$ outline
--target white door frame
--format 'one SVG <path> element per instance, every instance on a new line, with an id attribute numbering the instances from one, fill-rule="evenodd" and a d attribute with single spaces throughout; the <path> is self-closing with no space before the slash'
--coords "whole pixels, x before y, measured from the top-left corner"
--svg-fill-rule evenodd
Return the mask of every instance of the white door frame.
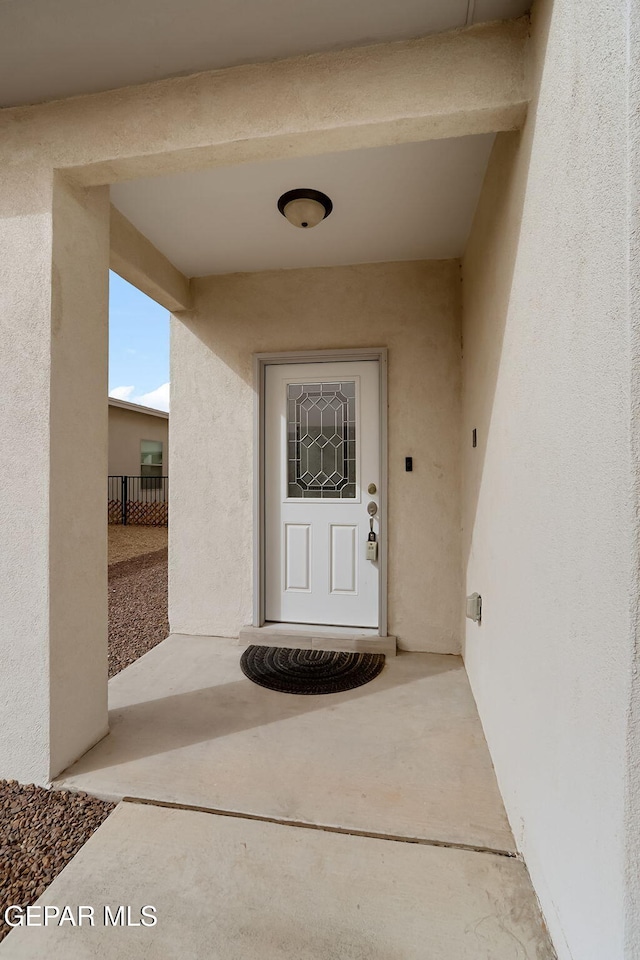
<path id="1" fill-rule="evenodd" d="M 254 460 L 253 511 L 254 528 L 253 545 L 253 627 L 262 627 L 265 622 L 265 477 L 264 473 L 265 445 L 264 401 L 265 397 L 265 370 L 266 366 L 313 362 L 363 361 L 368 360 L 378 361 L 380 382 L 380 465 L 379 514 L 380 518 L 379 535 L 379 600 L 378 635 L 387 637 L 387 486 L 388 480 L 387 427 L 388 417 L 387 394 L 387 347 L 332 350 L 300 351 L 254 354 Z"/>

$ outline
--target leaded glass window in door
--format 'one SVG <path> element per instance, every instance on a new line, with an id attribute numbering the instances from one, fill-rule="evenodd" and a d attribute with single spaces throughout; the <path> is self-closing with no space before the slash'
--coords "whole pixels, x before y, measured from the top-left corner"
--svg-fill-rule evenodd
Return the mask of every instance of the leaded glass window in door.
<path id="1" fill-rule="evenodd" d="M 354 381 L 287 384 L 287 414 L 288 498 L 352 499 L 356 498 L 356 385 Z"/>

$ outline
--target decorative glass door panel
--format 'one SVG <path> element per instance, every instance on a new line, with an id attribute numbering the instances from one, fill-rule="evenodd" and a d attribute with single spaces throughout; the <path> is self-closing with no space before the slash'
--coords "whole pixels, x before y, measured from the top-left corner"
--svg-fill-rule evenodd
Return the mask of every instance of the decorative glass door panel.
<path id="1" fill-rule="evenodd" d="M 287 384 L 287 451 L 288 497 L 308 499 L 355 499 L 356 492 L 356 381 L 322 383 Z"/>
<path id="2" fill-rule="evenodd" d="M 264 422 L 265 426 L 265 552 L 266 620 L 368 627 L 378 626 L 378 562 L 367 560 L 366 545 L 370 529 L 366 491 L 368 485 L 380 483 L 379 365 L 377 361 L 339 362 L 268 365 L 265 374 Z M 373 522 L 379 535 L 379 513 Z"/>

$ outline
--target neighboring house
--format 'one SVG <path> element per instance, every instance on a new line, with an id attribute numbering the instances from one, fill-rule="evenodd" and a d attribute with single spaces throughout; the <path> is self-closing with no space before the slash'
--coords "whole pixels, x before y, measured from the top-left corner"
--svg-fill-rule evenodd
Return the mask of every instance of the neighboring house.
<path id="1" fill-rule="evenodd" d="M 169 413 L 109 397 L 108 512 L 109 523 L 119 523 L 163 525 L 168 522 L 168 447 Z"/>
<path id="2" fill-rule="evenodd" d="M 638 669 L 640 429 L 639 4 L 619 0 L 466 0 L 197 3 L 187 5 L 135 0 L 113 17 L 61 0 L 40 4 L 42 30 L 33 38 L 21 4 L 1 4 L 0 65 L 5 63 L 0 114 L 0 545 L 0 776 L 47 783 L 107 734 L 105 537 L 107 331 L 109 266 L 172 312 L 170 624 L 176 635 L 204 637 L 213 657 L 223 638 L 264 630 L 267 621 L 302 624 L 307 641 L 320 624 L 369 629 L 375 644 L 397 644 L 403 651 L 463 655 L 510 822 L 562 960 L 632 960 L 640 955 L 640 673 Z M 208 688 L 168 700 L 151 753 L 216 735 L 215 727 L 175 729 L 176 701 L 214 697 Z M 328 195 L 334 210 L 313 229 L 300 229 L 319 209 L 306 201 L 282 217 L 277 202 L 297 187 Z M 131 452 L 108 469 L 137 471 L 139 442 L 161 438 L 139 430 L 131 438 Z M 416 752 L 434 735 L 448 758 L 447 730 L 435 724 L 413 739 Z M 263 713 L 234 717 L 229 709 L 223 728 L 261 727 Z M 392 717 L 387 738 L 369 747 L 383 765 L 394 748 Z M 482 594 L 482 622 L 465 618 L 466 596 Z M 314 743 L 296 745 L 300 777 L 314 760 Z M 307 813 L 287 799 L 277 815 L 301 823 Z M 370 502 L 378 551 L 367 547 Z M 403 787 L 384 793 L 392 809 Z M 148 449 L 139 466 L 158 469 Z M 250 794 L 251 769 L 237 773 Z M 483 940 L 481 911 L 471 926 Z"/>
<path id="3" fill-rule="evenodd" d="M 146 478 L 168 476 L 169 456 L 168 438 L 169 428 L 169 416 L 167 412 L 115 399 L 110 397 L 108 401 L 109 407 L 109 437 L 108 472 L 110 476 L 121 475 Z"/>

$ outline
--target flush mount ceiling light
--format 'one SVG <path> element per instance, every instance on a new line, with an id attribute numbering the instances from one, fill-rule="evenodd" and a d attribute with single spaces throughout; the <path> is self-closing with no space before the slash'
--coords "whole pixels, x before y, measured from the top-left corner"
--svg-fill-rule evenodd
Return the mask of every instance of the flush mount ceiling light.
<path id="1" fill-rule="evenodd" d="M 278 208 L 281 213 L 292 225 L 302 228 L 308 228 L 316 226 L 332 212 L 333 207 L 332 200 L 322 192 L 308 188 L 298 188 L 284 193 L 278 200 Z"/>

